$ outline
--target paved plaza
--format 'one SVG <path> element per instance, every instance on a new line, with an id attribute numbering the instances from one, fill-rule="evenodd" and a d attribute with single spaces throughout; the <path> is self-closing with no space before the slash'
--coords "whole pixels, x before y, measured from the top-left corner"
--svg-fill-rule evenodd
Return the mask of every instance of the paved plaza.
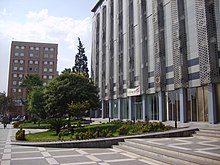
<path id="1" fill-rule="evenodd" d="M 19 146 L 11 145 L 11 136 L 14 136 L 16 129 L 8 128 L 12 126 L 9 124 L 7 129 L 4 129 L 2 124 L 0 124 L 0 165 L 31 165 L 29 164 L 36 165 L 54 165 L 58 164 L 65 165 L 88 165 L 92 164 L 97 165 L 141 165 L 154 164 L 147 160 L 139 157 L 135 155 L 126 153 L 124 151 L 116 150 L 111 148 L 101 149 L 86 148 L 82 149 L 74 148 L 53 148 L 33 147 Z"/>

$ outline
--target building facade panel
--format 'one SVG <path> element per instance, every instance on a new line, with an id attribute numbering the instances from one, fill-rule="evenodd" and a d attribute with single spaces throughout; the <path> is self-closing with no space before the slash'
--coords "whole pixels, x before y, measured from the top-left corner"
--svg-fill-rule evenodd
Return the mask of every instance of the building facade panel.
<path id="1" fill-rule="evenodd" d="M 92 46 L 92 57 L 94 58 L 94 53 L 106 51 L 107 58 L 103 59 L 104 55 L 99 55 L 100 59 L 95 58 L 100 63 L 92 63 L 92 69 L 96 70 L 102 67 L 104 60 L 107 70 L 102 68 L 102 71 L 106 70 L 105 85 L 109 90 L 104 89 L 108 92 L 108 97 L 100 96 L 104 106 L 107 102 L 107 105 L 102 107 L 103 114 L 107 117 L 122 119 L 137 120 L 144 120 L 146 116 L 151 120 L 157 120 L 161 121 L 172 120 L 176 120 L 182 122 L 208 122 L 213 124 L 220 121 L 219 116 L 220 112 L 219 103 L 215 101 L 220 99 L 217 93 L 220 85 L 219 66 L 220 53 L 219 36 L 219 19 L 220 3 L 216 0 L 130 0 L 107 0 L 103 1 L 99 1 L 93 9 L 94 15 L 93 20 L 95 21 L 103 12 L 102 10 L 105 5 L 107 8 L 106 18 L 107 22 L 107 37 L 104 43 L 100 38 L 100 42 L 96 42 L 96 47 Z M 92 76 L 96 80 L 98 77 L 100 81 L 95 81 L 100 88 L 103 79 L 101 73 Z M 92 26 L 99 26 L 100 30 L 106 27 L 101 22 L 95 22 L 98 24 Z M 93 30 L 93 43 L 96 38 L 99 32 Z M 105 48 L 102 44 L 107 45 Z"/>

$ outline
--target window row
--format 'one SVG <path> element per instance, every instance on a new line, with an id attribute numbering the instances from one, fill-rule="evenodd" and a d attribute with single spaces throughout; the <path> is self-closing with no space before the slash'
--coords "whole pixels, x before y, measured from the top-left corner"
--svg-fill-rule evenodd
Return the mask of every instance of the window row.
<path id="1" fill-rule="evenodd" d="M 23 78 L 23 74 L 13 74 L 14 79 L 15 78 L 20 77 L 18 78 Z"/>
<path id="2" fill-rule="evenodd" d="M 22 89 L 17 89 L 13 88 L 12 91 L 14 93 L 18 92 L 21 93 L 22 91 Z"/>
<path id="3" fill-rule="evenodd" d="M 19 85 L 20 86 L 22 82 L 20 81 L 15 81 L 15 80 L 11 83 L 14 85 Z"/>
<path id="4" fill-rule="evenodd" d="M 53 65 L 53 61 L 44 61 L 44 64 L 46 65 L 50 64 L 48 65 Z"/>
<path id="5" fill-rule="evenodd" d="M 34 47 L 32 46 L 28 48 L 31 50 L 37 50 L 37 51 L 41 49 L 38 47 Z M 24 50 L 25 48 L 25 46 L 15 46 L 15 49 L 18 49 L 16 50 L 20 49 Z M 46 51 L 54 51 L 54 48 L 50 48 L 46 47 L 43 49 Z"/>
<path id="6" fill-rule="evenodd" d="M 25 57 L 25 53 L 21 52 L 22 53 L 15 52 L 14 56 L 18 57 L 19 56 L 23 57 L 24 55 Z M 46 58 L 54 58 L 54 54 L 44 54 L 43 57 Z M 39 57 L 39 54 L 38 53 L 34 54 L 35 53 L 31 53 L 30 52 L 29 57 Z"/>
<path id="7" fill-rule="evenodd" d="M 49 72 L 47 71 L 52 72 L 53 72 L 53 68 L 44 68 L 43 71 L 45 72 Z"/>
<path id="8" fill-rule="evenodd" d="M 52 79 L 54 77 L 52 75 L 46 76 L 48 75 L 44 75 L 43 78 L 44 79 Z"/>
<path id="9" fill-rule="evenodd" d="M 17 64 L 19 63 L 22 64 L 24 63 L 24 60 L 16 60 L 18 59 L 14 60 L 14 63 Z"/>
<path id="10" fill-rule="evenodd" d="M 20 67 L 14 66 L 14 71 L 23 71 L 24 69 L 24 67 Z"/>

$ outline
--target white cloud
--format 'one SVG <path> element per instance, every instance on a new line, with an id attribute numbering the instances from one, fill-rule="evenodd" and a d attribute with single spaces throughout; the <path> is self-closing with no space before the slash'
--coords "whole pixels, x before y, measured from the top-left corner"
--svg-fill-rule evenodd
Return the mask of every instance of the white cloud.
<path id="1" fill-rule="evenodd" d="M 4 8 L 0 13 L 0 15 L 5 16 L 7 15 L 7 10 Z"/>
<path id="2" fill-rule="evenodd" d="M 43 9 L 38 12 L 29 11 L 31 12 L 27 13 L 25 22 L 22 23 L 18 22 L 12 22 L 4 21 L 0 21 L 0 32 L 1 36 L 20 41 L 47 42 L 59 43 L 59 58 L 64 58 L 72 61 L 75 56 L 77 50 L 78 40 L 77 38 L 80 37 L 83 43 L 86 48 L 86 52 L 90 52 L 91 32 L 91 18 L 86 18 L 82 20 L 74 20 L 73 18 L 65 17 L 60 17 L 50 16 L 47 9 Z M 64 64 L 59 64 L 60 69 L 65 68 Z M 68 58 L 68 54 L 72 54 Z M 58 61 L 62 62 L 61 59 Z M 90 55 L 86 54 L 90 57 Z"/>

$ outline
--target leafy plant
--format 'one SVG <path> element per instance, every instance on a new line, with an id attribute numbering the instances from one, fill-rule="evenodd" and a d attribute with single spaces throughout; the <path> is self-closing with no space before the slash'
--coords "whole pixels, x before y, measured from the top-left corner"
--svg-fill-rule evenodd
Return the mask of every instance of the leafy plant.
<path id="1" fill-rule="evenodd" d="M 66 122 L 63 118 L 51 118 L 53 119 L 49 119 L 48 122 L 49 122 L 51 126 L 52 127 L 50 128 L 55 130 L 57 135 L 60 133 L 61 129 L 61 128 L 65 126 Z"/>
<path id="2" fill-rule="evenodd" d="M 129 131 L 129 129 L 128 125 L 125 124 L 123 125 L 118 129 L 119 135 L 128 135 Z"/>

